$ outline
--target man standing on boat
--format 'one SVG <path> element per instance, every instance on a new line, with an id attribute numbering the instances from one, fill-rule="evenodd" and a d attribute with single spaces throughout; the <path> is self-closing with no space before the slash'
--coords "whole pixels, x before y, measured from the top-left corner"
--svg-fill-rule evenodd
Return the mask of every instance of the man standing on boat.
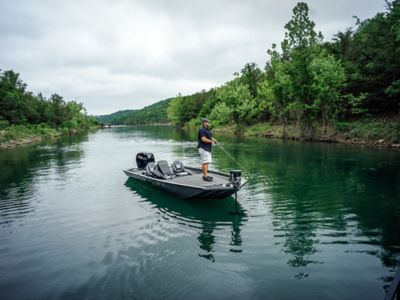
<path id="1" fill-rule="evenodd" d="M 202 128 L 199 129 L 198 134 L 198 150 L 202 160 L 203 181 L 212 181 L 214 177 L 208 176 L 208 169 L 209 165 L 212 161 L 211 151 L 212 145 L 217 143 L 217 140 L 212 137 L 212 133 L 209 129 L 210 125 L 210 121 L 206 118 L 202 118 Z"/>

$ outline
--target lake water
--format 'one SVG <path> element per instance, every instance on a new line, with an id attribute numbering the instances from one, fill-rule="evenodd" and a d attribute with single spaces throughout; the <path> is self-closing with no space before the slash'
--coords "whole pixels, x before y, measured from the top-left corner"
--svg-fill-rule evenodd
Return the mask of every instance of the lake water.
<path id="1" fill-rule="evenodd" d="M 236 205 L 233 197 L 222 200 L 182 200 L 147 185 L 128 179 L 121 170 L 135 166 L 135 154 L 140 151 L 154 152 L 156 159 L 181 160 L 187 165 L 197 166 L 201 163 L 196 147 L 196 133 L 189 133 L 164 126 L 144 127 L 117 127 L 74 138 L 13 149 L 0 152 L 0 299 L 382 299 L 400 262 L 400 152 L 388 149 L 361 148 L 355 146 L 216 136 L 224 148 L 245 168 L 244 175 L 249 182 L 239 193 L 239 209 L 243 215 L 231 215 Z M 224 171 L 239 167 L 220 148 L 214 147 L 212 169 Z"/>

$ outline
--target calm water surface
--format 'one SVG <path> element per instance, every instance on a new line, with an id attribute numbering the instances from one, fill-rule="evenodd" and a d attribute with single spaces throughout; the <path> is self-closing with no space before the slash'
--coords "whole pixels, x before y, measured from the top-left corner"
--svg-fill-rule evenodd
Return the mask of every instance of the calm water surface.
<path id="1" fill-rule="evenodd" d="M 248 183 L 239 194 L 241 216 L 230 215 L 236 205 L 232 197 L 221 201 L 183 200 L 127 178 L 121 169 L 134 166 L 134 155 L 140 151 L 154 152 L 156 159 L 181 160 L 187 165 L 199 165 L 200 161 L 195 142 L 196 134 L 158 126 L 137 128 L 113 128 L 70 139 L 0 152 L 0 299 L 382 299 L 400 261 L 400 152 L 386 149 L 374 149 L 349 146 L 226 137 L 220 137 L 221 145 L 243 165 Z M 215 146 L 213 169 L 225 171 L 239 166 Z"/>

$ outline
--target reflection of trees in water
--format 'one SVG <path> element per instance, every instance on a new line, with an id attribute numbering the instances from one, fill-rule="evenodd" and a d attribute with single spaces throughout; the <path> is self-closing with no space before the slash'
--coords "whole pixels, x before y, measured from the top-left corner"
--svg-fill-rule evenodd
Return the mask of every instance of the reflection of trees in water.
<path id="1" fill-rule="evenodd" d="M 207 223 L 205 221 L 202 225 L 201 231 L 197 239 L 200 244 L 200 248 L 206 252 L 205 254 L 199 253 L 199 256 L 207 259 L 213 262 L 216 262 L 213 253 L 212 255 L 213 250 L 213 246 L 215 243 L 215 236 L 213 233 L 215 229 L 219 225 L 215 222 L 211 222 Z M 242 245 L 241 228 L 242 224 L 241 219 L 242 218 L 238 215 L 232 218 L 231 240 L 229 245 L 233 246 L 229 250 L 230 252 L 234 252 L 238 253 L 242 252 L 241 245 Z"/>
<path id="2" fill-rule="evenodd" d="M 230 245 L 232 246 L 236 246 L 240 247 L 242 245 L 241 228 L 241 220 L 240 216 L 236 216 L 232 225 L 231 237 L 231 241 Z M 234 247 L 233 247 L 229 250 L 232 252 L 241 252 L 241 249 L 237 249 Z"/>
<path id="3" fill-rule="evenodd" d="M 213 222 L 209 224 L 205 223 L 202 224 L 202 228 L 198 238 L 197 238 L 200 244 L 200 248 L 206 252 L 206 254 L 203 254 L 199 253 L 199 256 L 207 259 L 213 262 L 215 261 L 214 255 L 210 252 L 213 252 L 213 244 L 215 244 L 215 237 L 213 233 L 215 226 L 216 226 L 214 222 Z"/>
<path id="4" fill-rule="evenodd" d="M 233 198 L 228 198 L 224 200 L 190 199 L 190 200 L 180 199 L 154 187 L 149 184 L 144 184 L 128 178 L 125 185 L 145 199 L 155 205 L 162 214 L 166 214 L 178 220 L 180 224 L 199 229 L 199 234 L 197 238 L 199 243 L 199 247 L 202 251 L 199 256 L 215 262 L 214 251 L 214 246 L 216 242 L 216 237 L 213 231 L 226 227 L 231 227 L 231 239 L 229 243 L 231 252 L 241 252 L 242 239 L 240 234 L 243 223 L 247 218 L 239 204 L 238 210 L 243 214 L 235 215 L 229 213 L 235 210 L 235 203 Z"/>
<path id="5" fill-rule="evenodd" d="M 244 139 L 224 146 L 250 173 L 247 189 L 269 194 L 273 197 L 270 204 L 276 236 L 284 239 L 282 251 L 293 256 L 287 263 L 292 266 L 304 266 L 315 261 L 309 258 L 318 250 L 317 230 L 334 232 L 337 236 L 331 236 L 332 242 L 347 243 L 350 235 L 359 235 L 360 229 L 367 240 L 363 243 L 382 246 L 382 250 L 370 253 L 379 257 L 386 266 L 396 266 L 400 256 L 400 236 L 396 228 L 400 220 L 400 168 L 396 167 L 400 164 L 398 152 L 372 149 L 364 149 L 357 147 L 307 143 L 272 141 L 261 142 L 253 139 Z M 233 167 L 237 167 L 231 159 L 217 150 L 214 154 L 214 162 L 218 169 L 227 170 Z"/>
<path id="6" fill-rule="evenodd" d="M 12 215 L 7 221 L 8 215 L 3 211 L 17 204 L 19 213 L 25 213 L 30 211 L 23 208 L 30 207 L 30 202 L 25 195 L 35 195 L 35 184 L 39 171 L 42 175 L 46 170 L 54 170 L 56 174 L 62 176 L 68 168 L 68 164 L 72 161 L 79 161 L 84 154 L 81 142 L 87 140 L 87 135 L 79 136 L 65 138 L 43 144 L 26 146 L 14 149 L 6 150 L 1 152 L 0 161 L 0 201 L 0 218 L 7 222 L 12 221 Z"/>
<path id="7" fill-rule="evenodd" d="M 125 139 L 130 133 L 151 139 L 173 140 L 178 141 L 197 141 L 197 136 L 195 131 L 176 128 L 166 125 L 142 125 L 138 126 L 134 126 L 114 127 L 112 133 L 114 134 L 118 134 Z"/>
<path id="8" fill-rule="evenodd" d="M 272 212 L 275 231 L 284 239 L 283 251 L 294 256 L 288 263 L 295 266 L 306 265 L 313 261 L 309 257 L 317 251 L 318 240 L 316 240 L 317 231 L 333 231 L 337 237 L 331 236 L 333 242 L 346 243 L 349 236 L 360 230 L 369 242 L 368 243 L 382 246 L 381 251 L 374 252 L 387 267 L 396 265 L 400 255 L 399 251 L 400 237 L 396 229 L 400 219 L 400 181 L 399 154 L 393 151 L 381 149 L 366 149 L 344 145 L 268 140 L 219 135 L 216 136 L 227 151 L 246 168 L 245 175 L 248 180 L 247 189 L 260 194 L 268 194 L 272 196 L 272 201 L 268 203 Z M 196 132 L 174 131 L 167 128 L 158 128 L 153 136 L 160 138 L 170 138 L 180 141 L 197 141 Z M 221 170 L 228 170 L 239 166 L 220 149 L 214 146 L 213 151 L 214 168 Z M 176 147 L 177 156 L 181 155 L 179 147 Z M 191 155 L 197 155 L 195 148 L 191 154 L 184 150 Z M 207 230 L 203 233 L 207 236 Z"/>

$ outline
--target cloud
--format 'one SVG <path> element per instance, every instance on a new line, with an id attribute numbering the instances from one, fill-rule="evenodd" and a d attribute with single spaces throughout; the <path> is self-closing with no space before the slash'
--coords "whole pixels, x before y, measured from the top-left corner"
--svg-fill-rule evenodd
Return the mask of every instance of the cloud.
<path id="1" fill-rule="evenodd" d="M 239 71 L 246 62 L 255 62 L 263 68 L 267 59 L 266 51 L 274 43 L 279 43 L 284 35 L 284 26 L 290 18 L 296 1 L 274 1 L 256 0 L 244 1 L 212 0 L 196 1 L 173 0 L 167 1 L 146 1 L 120 0 L 111 2 L 104 0 L 88 0 L 76 2 L 64 1 L 1 0 L 0 5 L 0 68 L 14 70 L 20 73 L 23 80 L 27 82 L 30 90 L 48 95 L 59 93 L 69 100 L 82 101 L 90 114 L 111 113 L 119 109 L 138 108 L 181 93 L 186 94 L 220 85 L 231 79 L 234 72 Z M 328 40 L 337 32 L 355 24 L 351 16 L 356 15 L 364 19 L 384 10 L 384 0 L 367 0 L 361 6 L 357 0 L 337 0 L 327 1 L 309 0 L 310 17 Z"/>

